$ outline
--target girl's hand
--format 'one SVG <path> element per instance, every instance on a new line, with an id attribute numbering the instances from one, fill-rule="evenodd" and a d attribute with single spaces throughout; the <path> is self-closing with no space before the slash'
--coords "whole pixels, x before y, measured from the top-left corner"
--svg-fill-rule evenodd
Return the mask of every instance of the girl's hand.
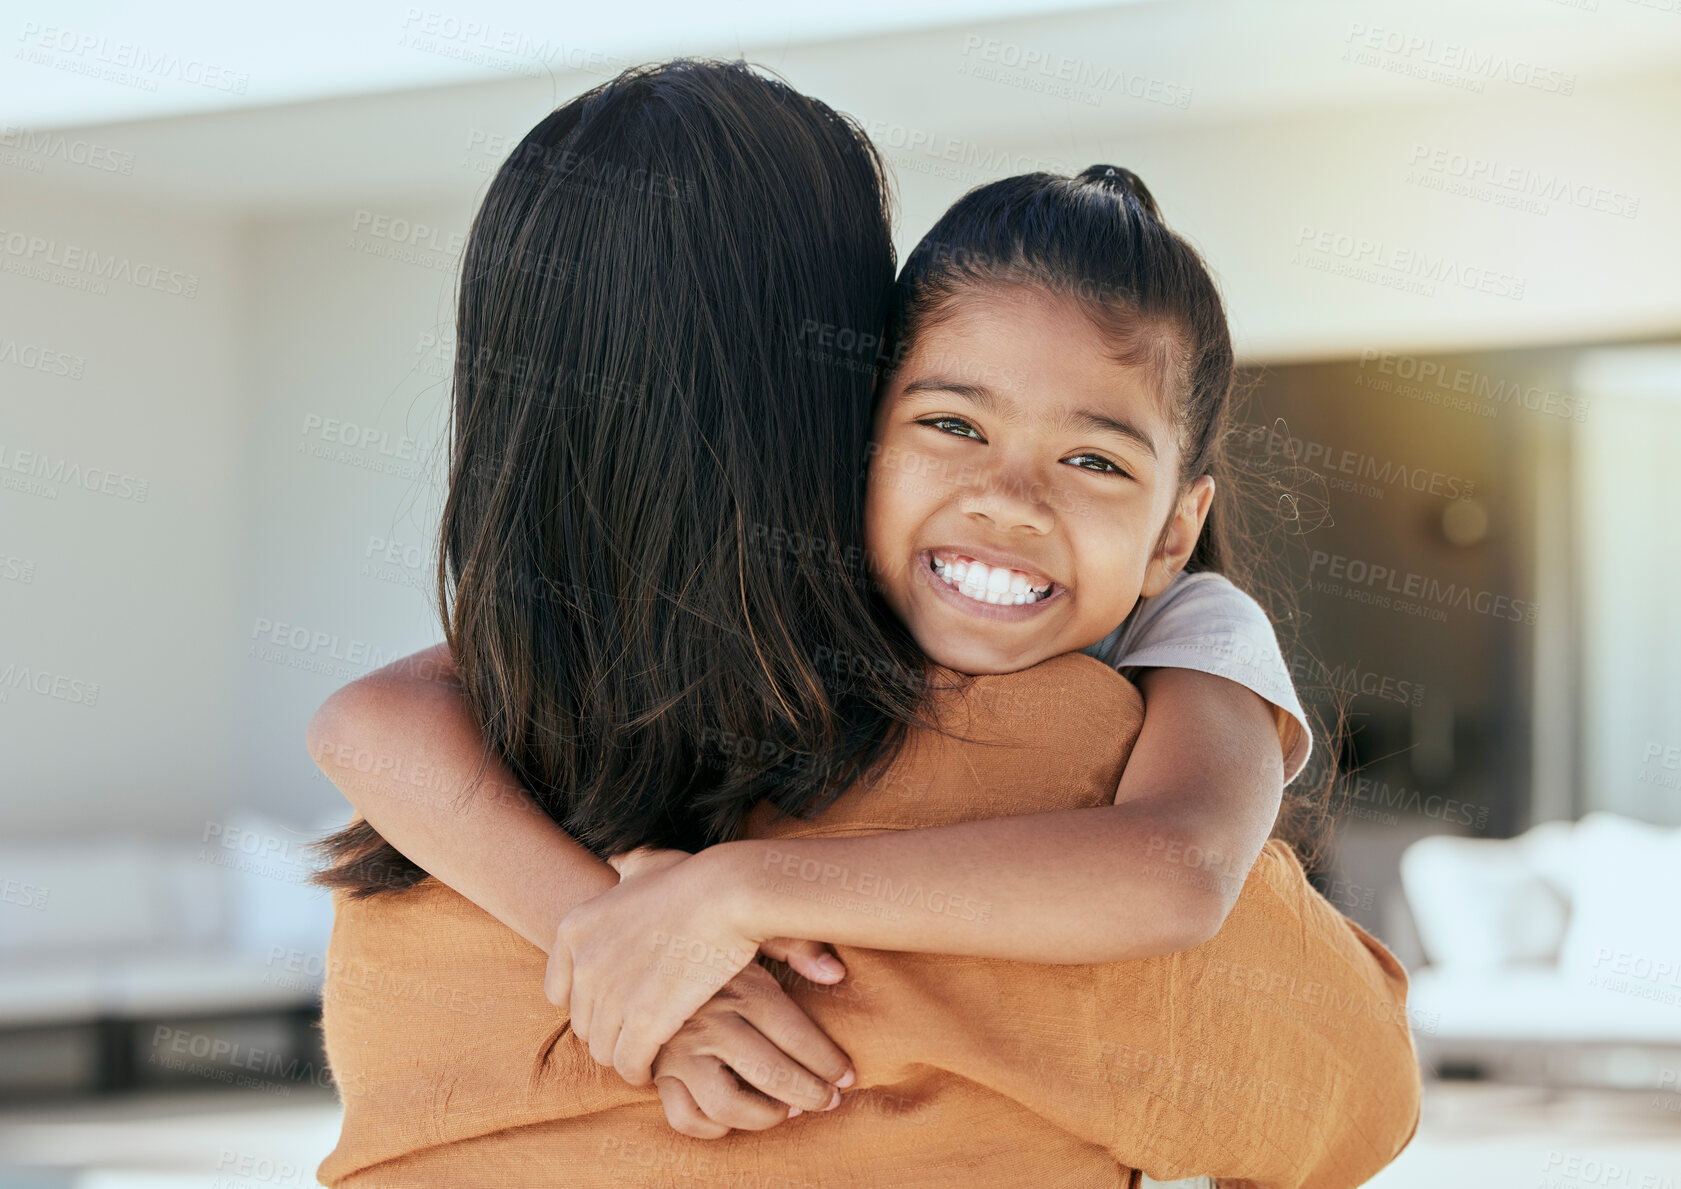
<path id="1" fill-rule="evenodd" d="M 653 1076 L 669 1123 L 678 1133 L 699 1139 L 719 1139 L 733 1129 L 765 1130 L 805 1110 L 828 1110 L 840 1104 L 839 1088 L 853 1083 L 855 1077 L 848 1058 L 790 998 L 768 970 L 753 961 L 701 1007 L 660 1051 L 653 1064 Z"/>
<path id="2" fill-rule="evenodd" d="M 815 983 L 835 983 L 845 976 L 840 962 L 819 943 L 749 937 L 731 918 L 732 889 L 719 885 L 713 863 L 678 851 L 643 849 L 610 860 L 622 876 L 619 886 L 573 909 L 560 923 L 546 971 L 546 996 L 570 1015 L 572 1031 L 587 1043 L 594 1060 L 614 1067 L 630 1085 L 648 1085 L 655 1055 L 702 1005 L 751 961 L 763 942 L 767 955 L 782 958 Z"/>
<path id="3" fill-rule="evenodd" d="M 845 967 L 830 945 L 819 941 L 787 938 L 770 938 L 760 943 L 759 951 L 766 956 L 783 962 L 797 973 L 813 982 L 824 984 L 839 983 L 845 976 Z M 608 864 L 624 878 L 663 870 L 691 857 L 692 853 L 674 849 L 640 848 L 607 858 Z"/>

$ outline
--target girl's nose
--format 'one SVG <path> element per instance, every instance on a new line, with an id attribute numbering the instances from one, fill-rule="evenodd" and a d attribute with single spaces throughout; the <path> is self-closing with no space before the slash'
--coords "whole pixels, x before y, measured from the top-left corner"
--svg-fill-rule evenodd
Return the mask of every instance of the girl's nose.
<path id="1" fill-rule="evenodd" d="M 1053 493 L 1044 479 L 1024 469 L 998 467 L 990 469 L 962 493 L 960 506 L 966 515 L 989 521 L 1000 531 L 1011 532 L 1019 529 L 1041 535 L 1050 532 L 1054 524 L 1052 503 Z"/>

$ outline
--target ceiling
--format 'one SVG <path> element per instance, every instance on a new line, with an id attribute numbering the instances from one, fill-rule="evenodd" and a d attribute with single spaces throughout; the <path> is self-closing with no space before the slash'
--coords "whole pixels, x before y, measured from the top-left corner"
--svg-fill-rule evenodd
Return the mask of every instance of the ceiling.
<path id="1" fill-rule="evenodd" d="M 1434 86 L 1415 75 L 1437 63 L 1470 59 L 1551 72 L 1583 96 L 1639 73 L 1681 73 L 1681 16 L 1632 0 L 1594 0 L 1595 10 L 1554 0 L 1374 0 L 1355 9 L 1340 0 L 1166 0 L 1093 7 L 982 0 L 949 0 L 858 0 L 845 13 L 751 0 L 724 9 L 658 0 L 559 9 L 525 0 L 474 6 L 476 26 L 440 10 L 406 5 L 357 6 L 301 0 L 267 23 L 206 4 L 153 4 L 140 16 L 117 4 L 61 3 L 19 41 L 42 61 L 12 57 L 0 83 L 0 133 L 44 136 L 51 129 L 133 158 L 125 175 L 79 167 L 3 172 L 7 183 L 233 214 L 286 212 L 378 198 L 468 200 L 485 182 L 500 137 L 517 136 L 554 105 L 632 63 L 688 53 L 747 57 L 858 117 L 879 143 L 941 137 L 977 152 L 1255 119 L 1290 112 L 1500 101 L 1524 90 L 1500 74 L 1458 69 L 1456 86 Z M 142 54 L 154 65 L 156 92 L 139 89 L 133 69 L 118 83 L 77 72 L 102 61 L 136 63 Z M 1060 76 L 1074 79 L 1075 98 L 1042 92 Z M 1372 45 L 1397 47 L 1371 60 Z"/>

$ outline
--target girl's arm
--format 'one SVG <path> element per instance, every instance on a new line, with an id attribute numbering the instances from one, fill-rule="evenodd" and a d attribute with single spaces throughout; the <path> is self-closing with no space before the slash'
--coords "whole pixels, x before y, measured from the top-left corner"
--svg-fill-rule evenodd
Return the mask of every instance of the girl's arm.
<path id="1" fill-rule="evenodd" d="M 448 646 L 441 644 L 394 662 L 340 689 L 312 716 L 306 741 L 317 764 L 373 828 L 409 860 L 546 952 L 553 948 L 558 924 L 572 909 L 618 884 L 619 874 L 560 828 L 536 803 L 499 757 L 485 756 L 482 735 L 467 710 Z M 838 982 L 845 972 L 826 945 L 777 937 L 765 951 L 818 984 Z"/>
<path id="2" fill-rule="evenodd" d="M 1114 805 L 852 837 L 729 842 L 657 872 L 629 869 L 621 887 L 567 916 L 550 960 L 549 996 L 566 1005 L 595 1057 L 635 1084 L 669 1031 L 682 1025 L 684 1004 L 705 1002 L 708 987 L 740 969 L 762 937 L 788 935 L 874 948 L 1069 964 L 1126 961 L 1191 948 L 1213 936 L 1225 919 L 1275 819 L 1282 793 L 1283 762 L 1273 708 L 1257 694 L 1227 679 L 1189 670 L 1150 669 L 1140 679 L 1148 710 Z M 680 939 L 657 948 L 651 938 Z"/>
<path id="3" fill-rule="evenodd" d="M 306 737 L 313 759 L 366 820 L 405 857 L 545 951 L 551 950 L 559 922 L 572 909 L 618 884 L 616 871 L 570 837 L 536 805 L 498 758 L 485 759 L 481 733 L 467 712 L 448 647 L 440 644 L 371 673 L 336 692 L 314 715 Z M 480 786 L 464 792 L 484 764 Z"/>
<path id="4" fill-rule="evenodd" d="M 1187 670 L 1157 669 L 1141 679 L 1147 713 L 1114 805 L 848 838 L 736 842 L 717 847 L 701 860 L 716 863 L 720 892 L 746 932 L 817 937 L 839 944 L 1062 964 L 1100 963 L 1148 957 L 1189 948 L 1210 938 L 1223 922 L 1274 822 L 1282 794 L 1282 756 L 1272 708 L 1256 694 L 1226 679 Z M 897 914 L 858 912 L 860 901 L 899 906 Z"/>
<path id="5" fill-rule="evenodd" d="M 568 912 L 619 883 L 619 875 L 547 816 L 496 756 L 485 757 L 482 736 L 466 709 L 448 647 L 440 645 L 395 662 L 337 691 L 312 717 L 306 738 L 313 758 L 367 822 L 408 859 L 548 953 L 554 944 L 558 925 Z M 838 1099 L 832 1086 L 852 1084 L 847 1056 L 762 971 L 743 971 L 713 1007 L 712 1026 L 682 1037 L 665 1057 L 671 1082 L 661 1090 L 669 1120 L 681 1132 L 708 1139 L 731 1126 L 758 1129 L 770 1124 L 766 1109 L 776 1098 L 801 1109 L 820 1110 Z M 835 983 L 845 970 L 825 944 L 778 938 L 762 948 L 814 983 Z M 766 1093 L 763 1100 L 743 1091 L 725 1067 Z M 643 862 L 668 863 L 678 852 L 653 852 Z"/>

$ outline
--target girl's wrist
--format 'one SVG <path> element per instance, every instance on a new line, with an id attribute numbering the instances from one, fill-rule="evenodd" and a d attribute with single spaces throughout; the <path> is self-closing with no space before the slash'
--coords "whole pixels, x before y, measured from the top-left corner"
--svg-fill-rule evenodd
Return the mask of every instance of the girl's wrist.
<path id="1" fill-rule="evenodd" d="M 767 855 L 766 844 L 760 841 L 743 840 L 717 844 L 699 853 L 689 862 L 702 864 L 698 894 L 719 908 L 730 927 L 756 941 L 780 935 L 774 923 L 770 898 L 764 894 L 765 882 L 762 871 Z"/>

